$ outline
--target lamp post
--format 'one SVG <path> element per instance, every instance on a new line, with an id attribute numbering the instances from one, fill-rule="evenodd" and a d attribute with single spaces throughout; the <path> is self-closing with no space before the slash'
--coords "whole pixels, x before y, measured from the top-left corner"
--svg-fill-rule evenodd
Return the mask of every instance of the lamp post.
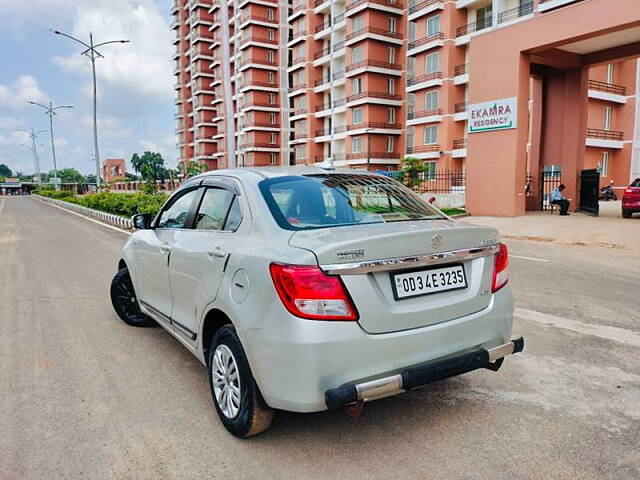
<path id="1" fill-rule="evenodd" d="M 33 105 L 39 106 L 45 109 L 45 114 L 49 115 L 50 125 L 50 132 L 52 155 L 53 161 L 54 177 L 55 189 L 59 190 L 60 188 L 57 181 L 58 179 L 57 166 L 56 159 L 54 138 L 53 127 L 53 118 L 56 114 L 55 111 L 62 108 L 73 108 L 73 106 L 66 105 L 58 106 L 53 107 L 53 103 L 54 102 L 50 101 L 48 106 L 36 102 L 31 101 L 27 102 Z"/>
<path id="2" fill-rule="evenodd" d="M 96 169 L 96 178 L 97 188 L 100 188 L 100 162 L 98 142 L 97 123 L 97 86 L 96 79 L 95 60 L 98 58 L 105 58 L 101 53 L 97 51 L 97 48 L 110 44 L 117 43 L 129 43 L 129 40 L 113 40 L 96 44 L 94 44 L 92 32 L 89 35 L 89 44 L 86 43 L 72 36 L 56 30 L 52 30 L 52 33 L 64 36 L 82 45 L 87 49 L 80 53 L 86 56 L 90 59 L 92 68 L 93 92 L 93 128 L 94 146 Z"/>
<path id="3" fill-rule="evenodd" d="M 38 157 L 36 140 L 38 134 L 47 132 L 47 130 L 43 130 L 36 132 L 32 129 L 30 131 L 19 129 L 16 131 L 22 132 L 29 136 L 32 142 L 32 151 L 34 158 L 34 162 L 36 170 L 36 174 L 38 179 L 38 184 L 42 184 L 42 178 L 40 170 L 39 160 Z"/>

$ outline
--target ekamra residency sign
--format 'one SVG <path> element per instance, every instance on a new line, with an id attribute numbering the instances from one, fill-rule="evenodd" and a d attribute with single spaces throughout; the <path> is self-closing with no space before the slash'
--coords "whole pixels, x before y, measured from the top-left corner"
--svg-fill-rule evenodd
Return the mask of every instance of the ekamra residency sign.
<path id="1" fill-rule="evenodd" d="M 517 127 L 517 96 L 510 98 L 502 99 L 481 103 L 469 105 L 468 133 L 476 133 L 499 130 L 513 129 Z"/>

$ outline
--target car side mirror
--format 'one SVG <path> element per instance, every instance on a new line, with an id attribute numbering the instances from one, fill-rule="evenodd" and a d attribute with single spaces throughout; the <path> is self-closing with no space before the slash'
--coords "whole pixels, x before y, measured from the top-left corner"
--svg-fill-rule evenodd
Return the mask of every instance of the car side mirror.
<path id="1" fill-rule="evenodd" d="M 143 230 L 146 229 L 150 229 L 151 223 L 152 218 L 150 214 L 146 213 L 136 214 L 131 217 L 131 221 L 134 227 L 134 228 Z"/>

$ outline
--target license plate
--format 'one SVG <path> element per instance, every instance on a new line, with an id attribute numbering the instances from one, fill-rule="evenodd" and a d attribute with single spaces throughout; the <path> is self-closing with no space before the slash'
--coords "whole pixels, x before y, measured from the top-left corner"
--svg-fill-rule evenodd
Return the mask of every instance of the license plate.
<path id="1" fill-rule="evenodd" d="M 441 268 L 416 271 L 391 275 L 392 286 L 395 299 L 397 300 L 454 290 L 463 289 L 467 287 L 466 277 L 463 265 L 454 265 Z"/>

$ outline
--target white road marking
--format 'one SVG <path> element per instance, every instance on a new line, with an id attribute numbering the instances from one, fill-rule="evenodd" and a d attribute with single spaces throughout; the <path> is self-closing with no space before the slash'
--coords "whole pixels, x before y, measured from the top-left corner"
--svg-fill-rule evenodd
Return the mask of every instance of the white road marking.
<path id="1" fill-rule="evenodd" d="M 0 200 L 0 215 L 2 215 L 4 207 L 5 202 L 5 198 L 3 196 Z"/>
<path id="2" fill-rule="evenodd" d="M 618 342 L 629 346 L 640 347 L 640 332 L 612 326 L 588 324 L 588 323 L 535 311 L 521 308 L 515 308 L 515 316 L 521 319 L 533 321 L 547 325 L 576 332 L 581 334 L 590 335 Z"/>
<path id="3" fill-rule="evenodd" d="M 89 221 L 110 229 L 123 233 L 130 236 L 132 232 L 127 231 L 119 228 L 99 221 L 81 214 L 64 208 L 60 206 L 48 202 L 42 201 L 40 202 L 56 208 L 57 208 L 66 212 L 77 216 Z"/>
<path id="4" fill-rule="evenodd" d="M 512 258 L 520 259 L 538 262 L 547 263 L 551 261 L 547 259 L 538 258 L 534 257 L 522 256 L 509 254 L 509 257 Z"/>

